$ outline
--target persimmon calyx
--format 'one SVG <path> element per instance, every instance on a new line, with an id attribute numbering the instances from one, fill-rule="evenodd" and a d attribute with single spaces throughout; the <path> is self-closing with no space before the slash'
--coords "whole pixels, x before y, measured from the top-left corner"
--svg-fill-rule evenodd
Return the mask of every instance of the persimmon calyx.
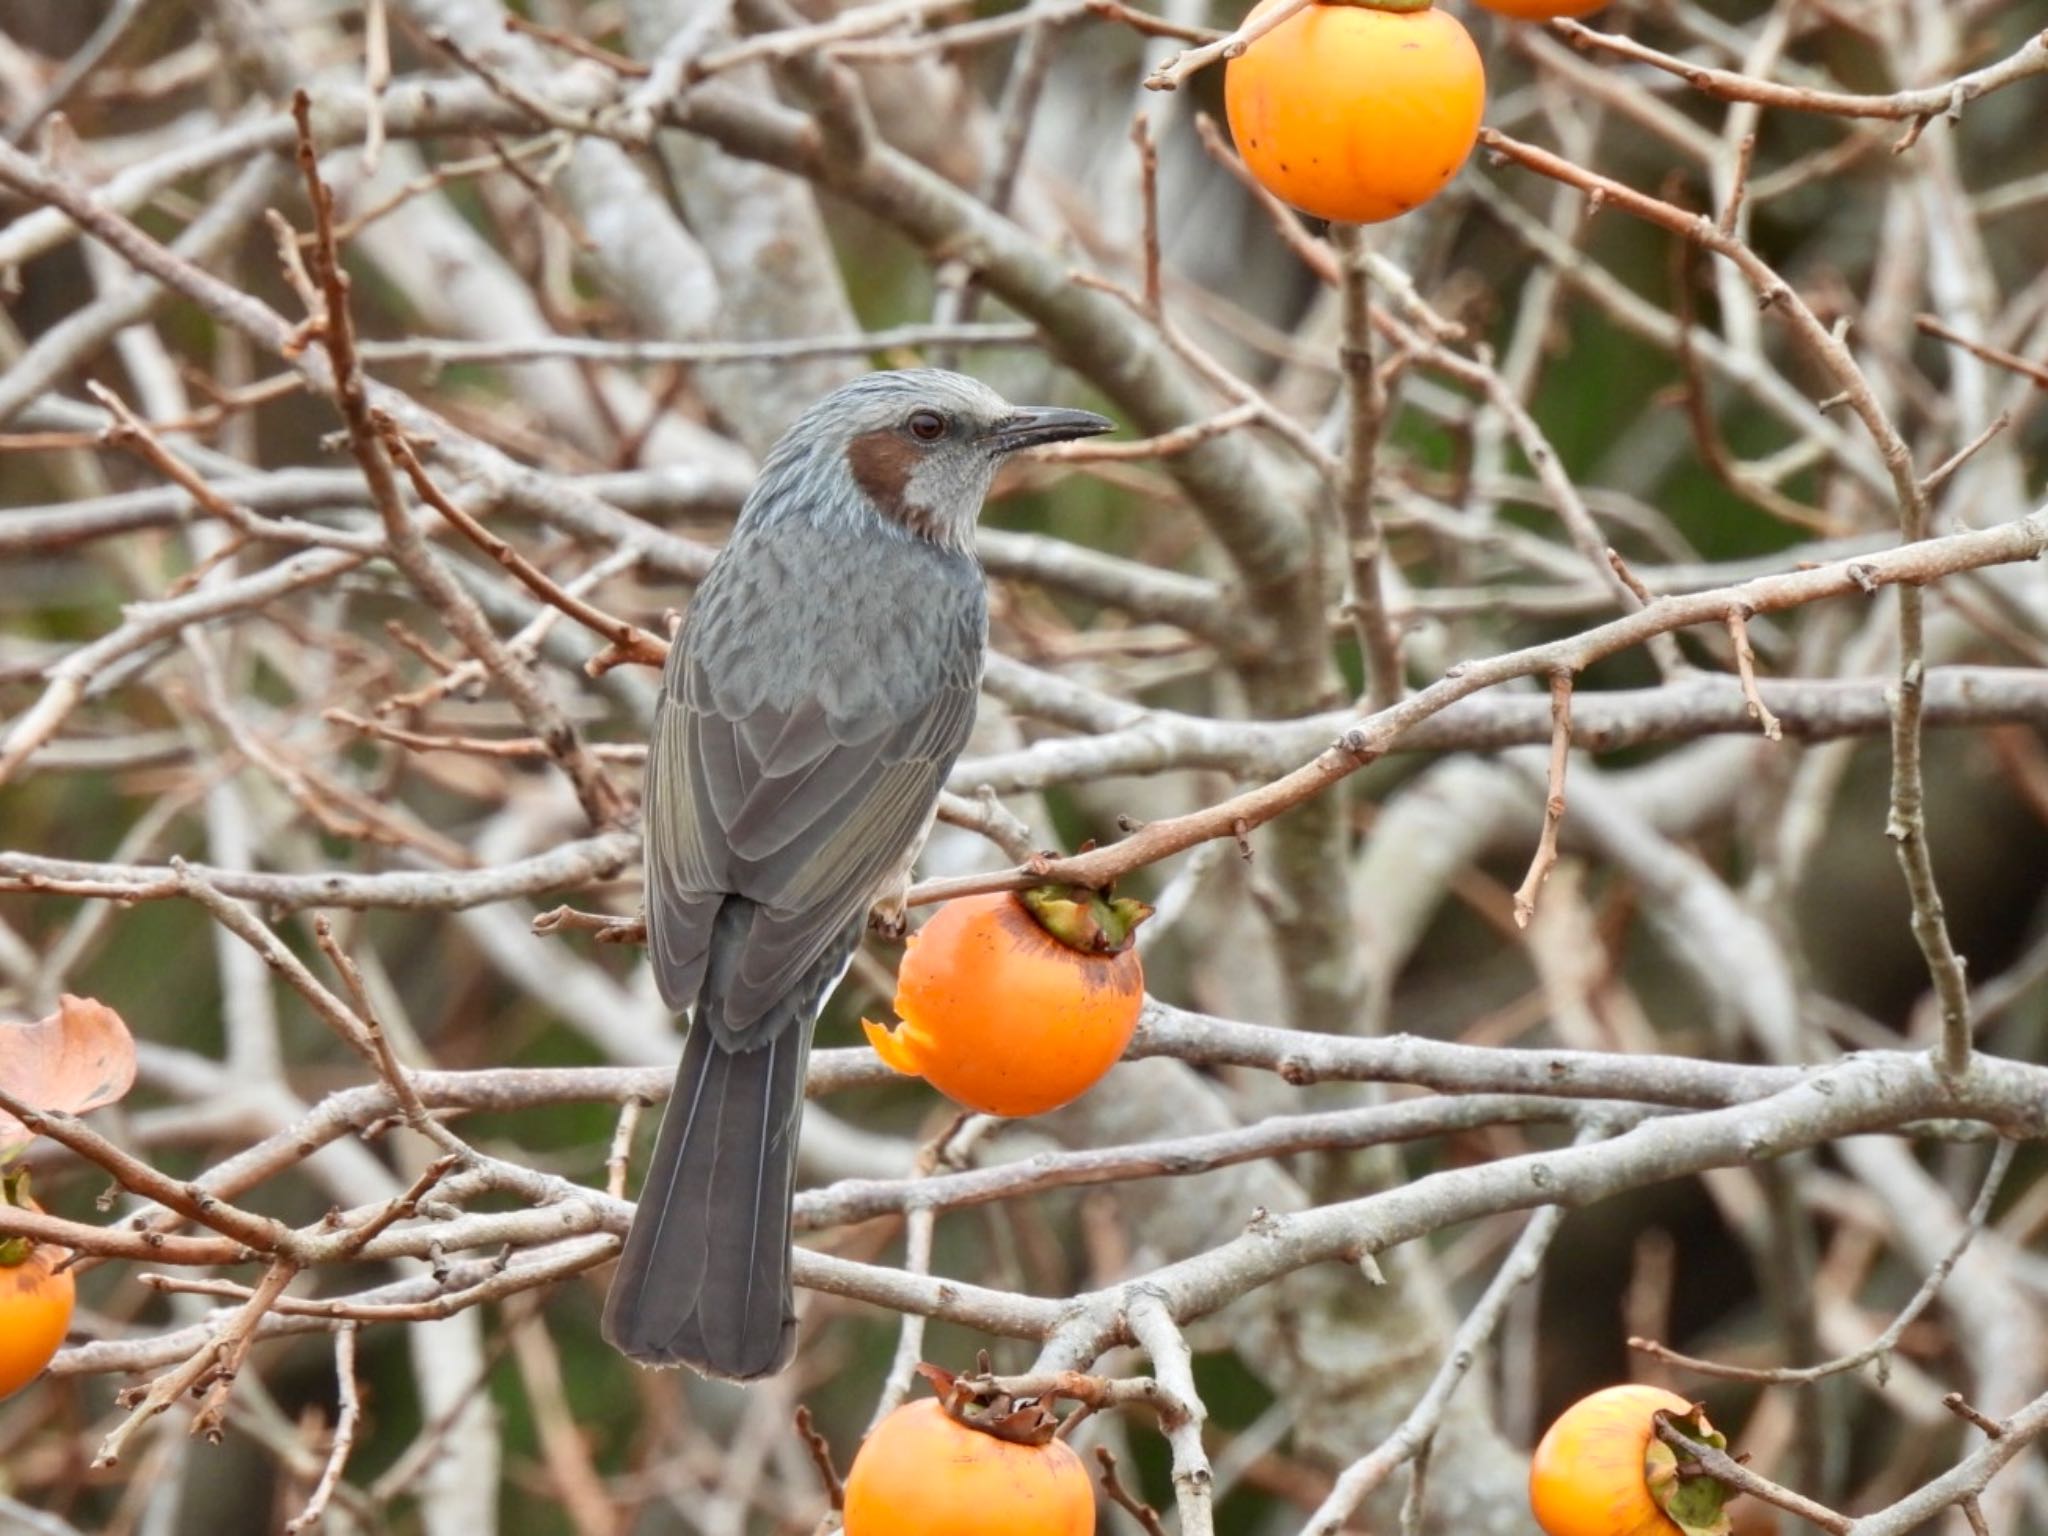
<path id="1" fill-rule="evenodd" d="M 929 1363 L 920 1362 L 915 1369 L 934 1387 L 944 1413 L 961 1426 L 1015 1444 L 1037 1447 L 1049 1444 L 1056 1436 L 1062 1420 L 1039 1398 L 1017 1398 L 991 1384 L 988 1378 L 988 1356 L 982 1354 L 980 1371 L 975 1377 L 957 1375 Z"/>
<path id="2" fill-rule="evenodd" d="M 32 1209 L 28 1189 L 28 1173 L 26 1168 L 0 1173 L 0 1209 Z M 34 1252 L 35 1244 L 29 1237 L 0 1237 L 0 1269 L 16 1268 L 27 1262 Z"/>
<path id="3" fill-rule="evenodd" d="M 1116 955 L 1132 947 L 1137 927 L 1153 914 L 1153 908 L 1141 901 L 1072 886 L 1048 884 L 1022 891 L 1018 898 L 1041 928 L 1067 947 L 1084 954 Z"/>
<path id="4" fill-rule="evenodd" d="M 1724 1507 L 1732 1492 L 1726 1484 L 1703 1472 L 1682 1476 L 1679 1452 L 1653 1432 L 1644 1452 L 1645 1480 L 1653 1499 L 1685 1536 L 1728 1536 L 1732 1525 Z M 1697 1443 L 1725 1452 L 1727 1440 L 1707 1419 L 1700 1404 L 1684 1415 L 1660 1410 L 1653 1418 L 1664 1419 Z"/>
<path id="5" fill-rule="evenodd" d="M 1315 5 L 1346 6 L 1362 9 L 1383 11 L 1392 14 L 1410 14 L 1433 9 L 1433 0 L 1312 0 Z"/>

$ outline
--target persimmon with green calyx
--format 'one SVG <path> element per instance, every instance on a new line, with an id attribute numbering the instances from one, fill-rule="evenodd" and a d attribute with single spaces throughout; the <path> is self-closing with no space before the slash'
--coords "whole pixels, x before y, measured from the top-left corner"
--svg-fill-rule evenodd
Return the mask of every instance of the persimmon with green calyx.
<path id="1" fill-rule="evenodd" d="M 1059 1421 L 1045 1406 L 997 1392 L 975 1392 L 967 1382 L 929 1365 L 918 1367 L 941 1391 L 942 1399 L 924 1399 L 898 1407 L 877 1425 L 860 1447 L 844 1484 L 844 1536 L 1092 1536 L 1096 1529 L 1093 1487 L 1079 1455 L 1055 1435 Z"/>
<path id="2" fill-rule="evenodd" d="M 67 1251 L 33 1243 L 29 1238 L 0 1236 L 0 1400 L 13 1395 L 40 1376 L 64 1341 L 75 1306 L 75 1284 L 70 1271 L 57 1269 Z M 29 1196 L 25 1171 L 0 1175 L 0 1209 L 41 1210 Z"/>
<path id="3" fill-rule="evenodd" d="M 1532 1458 L 1529 1499 L 1537 1522 L 1548 1536 L 1728 1536 L 1729 1522 L 1723 1506 L 1730 1493 L 1725 1485 L 1706 1475 L 1680 1476 L 1678 1454 L 1654 1433 L 1653 1415 L 1663 1411 L 1687 1438 L 1722 1451 L 1727 1443 L 1697 1406 L 1668 1391 L 1633 1383 L 1600 1390 L 1574 1403 L 1547 1429 Z"/>
<path id="4" fill-rule="evenodd" d="M 919 1076 L 966 1108 L 1010 1118 L 1042 1113 L 1073 1101 L 1105 1075 L 1129 1043 L 1143 1004 L 1143 971 L 1133 943 L 1136 928 L 1152 910 L 1141 902 L 1050 884 L 1020 893 L 999 892 L 948 901 L 910 940 L 899 970 L 895 1009 L 902 1023 L 892 1028 L 863 1019 L 866 1036 L 887 1065 L 907 1075 Z"/>
<path id="5" fill-rule="evenodd" d="M 1225 67 L 1225 104 L 1233 140 L 1249 171 L 1271 193 L 1303 212 L 1337 222 L 1374 223 L 1411 211 L 1439 193 L 1465 162 L 1476 140 L 1484 107 L 1485 79 L 1480 54 L 1462 23 L 1423 0 L 1316 0 L 1255 40 Z M 1248 26 L 1291 0 L 1260 0 L 1245 19 Z"/>
<path id="6" fill-rule="evenodd" d="M 1603 8 L 1611 0 L 1474 0 L 1481 8 L 1515 20 L 1534 21 L 1583 17 Z"/>

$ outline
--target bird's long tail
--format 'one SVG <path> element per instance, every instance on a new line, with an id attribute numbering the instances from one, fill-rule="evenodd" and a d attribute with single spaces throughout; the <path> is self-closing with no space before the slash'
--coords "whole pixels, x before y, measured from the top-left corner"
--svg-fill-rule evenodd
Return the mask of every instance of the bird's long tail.
<path id="1" fill-rule="evenodd" d="M 806 1061 L 815 1016 L 846 965 L 859 925 L 790 990 L 783 1006 L 789 1017 L 763 1020 L 745 1049 L 726 1044 L 718 1025 L 720 943 L 714 938 L 712 959 L 605 1311 L 604 1336 L 626 1355 L 649 1365 L 688 1365 L 706 1374 L 742 1381 L 773 1374 L 786 1366 L 795 1348 L 796 1322 L 791 1285 L 790 1217 Z"/>

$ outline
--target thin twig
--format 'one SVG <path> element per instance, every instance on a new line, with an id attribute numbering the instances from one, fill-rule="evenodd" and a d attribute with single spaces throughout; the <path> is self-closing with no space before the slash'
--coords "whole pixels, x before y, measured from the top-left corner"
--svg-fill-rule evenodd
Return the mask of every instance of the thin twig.
<path id="1" fill-rule="evenodd" d="M 1679 1430 L 1661 1409 L 1652 1418 L 1654 1433 L 1679 1454 L 1681 1476 L 1688 1462 L 1695 1464 L 1698 1470 L 1733 1488 L 1781 1508 L 1834 1536 L 1846 1536 L 1855 1528 L 1854 1520 L 1761 1476 L 1724 1451 L 1696 1442 Z"/>
<path id="2" fill-rule="evenodd" d="M 1726 622 L 1732 645 L 1738 674 L 1747 708 L 1766 738 L 1774 742 L 1781 740 L 1783 735 L 1782 724 L 1763 701 L 1757 685 L 1754 652 L 1749 636 L 1746 615 L 1738 609 L 1729 611 Z"/>
<path id="3" fill-rule="evenodd" d="M 1935 116 L 1959 117 L 1963 104 L 2016 82 L 2048 70 L 2048 32 L 2033 36 L 2011 56 L 1945 84 L 1877 96 L 1825 91 L 1761 80 L 1740 73 L 1703 67 L 1661 52 L 1626 37 L 1604 33 L 1572 20 L 1559 20 L 1552 25 L 1580 48 L 1595 48 L 1672 73 L 1705 94 L 1726 100 L 1743 101 L 1832 116 L 1910 121 L 1921 127 Z"/>
<path id="4" fill-rule="evenodd" d="M 606 1156 L 606 1191 L 613 1199 L 624 1199 L 634 1135 L 646 1102 L 637 1097 L 626 1099 L 620 1108 L 620 1113 Z"/>
<path id="5" fill-rule="evenodd" d="M 318 335 L 331 361 L 335 398 L 348 429 L 349 444 L 384 526 L 389 554 L 480 663 L 492 674 L 541 739 L 548 741 L 592 823 L 601 827 L 615 823 L 624 813 L 626 800 L 603 769 L 585 750 L 580 735 L 523 664 L 511 655 L 489 626 L 474 600 L 443 567 L 404 507 L 355 349 L 348 274 L 342 268 L 334 230 L 332 193 L 321 178 L 309 120 L 310 104 L 303 90 L 294 96 L 293 110 L 299 126 L 298 160 L 314 212 L 313 273 L 323 296 L 323 312 L 316 317 Z"/>
<path id="6" fill-rule="evenodd" d="M 1159 319 L 1164 313 L 1162 289 L 1158 196 L 1158 155 L 1151 133 L 1149 116 L 1142 110 L 1133 117 L 1131 137 L 1138 156 L 1140 178 L 1141 258 L 1143 309 L 1148 316 Z"/>
<path id="7" fill-rule="evenodd" d="M 356 1344 L 358 1325 L 346 1322 L 335 1333 L 335 1369 L 338 1397 L 338 1412 L 328 1456 L 319 1478 L 302 1511 L 283 1527 L 287 1536 L 315 1529 L 321 1524 L 327 1506 L 338 1485 L 353 1446 L 360 1415 L 360 1401 L 356 1375 Z"/>
<path id="8" fill-rule="evenodd" d="M 1442 1364 L 1400 1426 L 1372 1451 L 1344 1470 L 1331 1491 L 1303 1525 L 1303 1536 L 1338 1536 L 1353 1513 L 1403 1462 L 1413 1461 L 1417 1469 L 1409 1498 L 1419 1504 L 1422 1466 L 1452 1396 L 1498 1327 L 1511 1298 L 1537 1274 L 1565 1214 L 1562 1207 L 1546 1206 L 1533 1216 L 1446 1348 Z"/>
<path id="9" fill-rule="evenodd" d="M 1942 1406 L 1953 1414 L 1976 1427 L 1990 1439 L 1995 1440 L 2002 1438 L 2006 1434 L 2005 1426 L 1969 1403 L 1960 1392 L 1950 1392 L 1941 1397 Z"/>
<path id="10" fill-rule="evenodd" d="M 1558 670 L 1551 677 L 1552 732 L 1544 813 L 1538 844 L 1525 878 L 1513 897 L 1516 925 L 1525 928 L 1534 917 L 1538 893 L 1558 860 L 1558 834 L 1566 811 L 1565 785 L 1571 742 L 1571 709 L 1574 675 L 1568 670 Z"/>
<path id="11" fill-rule="evenodd" d="M 269 1265 L 262 1280 L 239 1309 L 178 1368 L 152 1381 L 146 1389 L 135 1389 L 130 1414 L 104 1437 L 94 1456 L 92 1466 L 102 1471 L 118 1464 L 130 1441 L 155 1417 L 221 1369 L 223 1356 L 232 1356 L 238 1363 L 272 1304 L 298 1272 L 296 1264 L 281 1259 Z M 232 1382 L 232 1372 L 223 1379 Z"/>
<path id="12" fill-rule="evenodd" d="M 665 639 L 609 614 L 567 591 L 439 490 L 397 425 L 386 418 L 379 421 L 383 446 L 411 481 L 420 498 L 541 599 L 608 641 L 609 648 L 586 665 L 594 677 L 615 665 L 629 663 L 661 669 L 671 648 Z"/>
<path id="13" fill-rule="evenodd" d="M 1132 1335 L 1151 1358 L 1159 1385 L 1179 1406 L 1180 1411 L 1162 1423 L 1169 1443 L 1180 1536 L 1214 1536 L 1214 1476 L 1203 1441 L 1206 1412 L 1194 1381 L 1191 1347 L 1160 1297 L 1142 1290 L 1132 1301 L 1126 1314 Z"/>
<path id="14" fill-rule="evenodd" d="M 1310 0 L 1286 0 L 1281 4 L 1249 21 L 1222 38 L 1175 54 L 1150 73 L 1143 82 L 1148 90 L 1175 90 L 1192 74 L 1214 63 L 1240 57 L 1252 43 L 1291 19 L 1310 4 Z"/>
<path id="15" fill-rule="evenodd" d="M 1809 1366 L 1764 1368 L 1736 1366 L 1683 1355 L 1655 1341 L 1632 1336 L 1628 1347 L 1673 1365 L 1713 1377 L 1774 1384 L 1807 1384 L 1859 1368 L 1875 1359 L 1879 1364 L 1878 1379 L 1881 1385 L 1886 1378 L 1885 1363 L 1907 1329 L 1933 1301 L 1951 1272 L 1987 1220 L 1993 1203 L 2014 1158 L 2016 1142 L 2000 1140 L 1982 1186 L 1966 1218 L 1962 1233 L 1890 1324 L 1869 1345 L 1833 1359 Z M 1949 1394 L 1961 1403 L 1959 1394 Z"/>
<path id="16" fill-rule="evenodd" d="M 845 1508 L 844 1485 L 834 1463 L 829 1443 L 815 1427 L 808 1406 L 799 1404 L 794 1411 L 794 1425 L 818 1474 L 831 1508 L 838 1512 Z"/>
<path id="17" fill-rule="evenodd" d="M 1975 356 L 2027 379 L 2041 389 L 2048 390 L 2048 367 L 1986 343 L 1966 337 L 1933 315 L 1923 314 L 1915 318 L 1919 331 L 1960 347 Z"/>
<path id="18" fill-rule="evenodd" d="M 1356 225 L 1337 225 L 1331 232 L 1341 259 L 1343 316 L 1340 354 L 1346 382 L 1345 466 L 1337 489 L 1351 588 L 1347 606 L 1357 632 L 1365 678 L 1364 703 L 1369 710 L 1384 709 L 1398 700 L 1403 690 L 1400 637 L 1386 605 L 1380 566 L 1386 549 L 1374 507 L 1379 443 L 1387 408 L 1385 385 L 1375 367 L 1372 342 L 1373 322 L 1365 233 Z"/>
<path id="19" fill-rule="evenodd" d="M 364 19 L 364 70 L 363 91 L 366 125 L 361 160 L 364 175 L 374 175 L 380 162 L 386 131 L 382 97 L 390 81 L 391 69 L 387 0 L 366 0 Z"/>
<path id="20" fill-rule="evenodd" d="M 1783 317 L 1795 338 L 1838 386 L 1836 400 L 1852 407 L 1877 447 L 1896 499 L 1900 535 L 1907 546 L 1929 539 L 1929 503 L 1910 448 L 1840 333 L 1822 323 L 1802 297 L 1754 249 L 1700 216 L 1491 128 L 1482 128 L 1479 141 L 1492 152 L 1694 242 L 1730 262 L 1754 290 L 1760 303 Z M 1894 844 L 1911 903 L 1911 930 L 1931 976 L 1940 1007 L 1942 1034 L 1936 1051 L 1945 1071 L 1954 1077 L 1966 1070 L 1974 1040 L 1964 964 L 1949 930 L 1926 834 L 1923 752 L 1924 592 L 1911 583 L 1898 592 L 1899 665 L 1893 718 L 1891 799 L 1886 830 Z M 2048 69 L 2048 32 L 2021 51 Z M 1575 37 L 1588 29 L 1561 22 Z"/>
<path id="21" fill-rule="evenodd" d="M 879 1424 L 905 1400 L 916 1380 L 916 1369 L 922 1358 L 926 1318 L 914 1313 L 906 1313 L 899 1321 L 896 1346 L 875 1405 L 869 1416 L 868 1432 L 872 1434 Z M 905 1216 L 905 1250 L 902 1268 L 906 1274 L 929 1275 L 937 1212 L 929 1206 L 919 1205 L 910 1209 Z"/>
<path id="22" fill-rule="evenodd" d="M 2012 424 L 2013 416 L 2009 409 L 2001 412 L 1977 434 L 1924 477 L 1922 483 L 1923 493 L 1930 498 L 1934 497 L 1952 476 L 1982 449 Z"/>
<path id="23" fill-rule="evenodd" d="M 371 1057 L 385 1083 L 389 1086 L 409 1127 L 438 1141 L 427 1128 L 430 1119 L 411 1084 L 409 1074 L 396 1057 L 374 1009 L 359 968 L 335 938 L 331 921 L 321 914 L 314 919 L 316 942 L 343 980 L 371 1052 Z"/>
<path id="24" fill-rule="evenodd" d="M 1098 1477 L 1105 1494 L 1115 1505 L 1130 1514 L 1147 1536 L 1168 1536 L 1157 1512 L 1123 1486 L 1118 1473 L 1118 1459 L 1108 1446 L 1099 1445 L 1093 1448 L 1099 1469 Z"/>

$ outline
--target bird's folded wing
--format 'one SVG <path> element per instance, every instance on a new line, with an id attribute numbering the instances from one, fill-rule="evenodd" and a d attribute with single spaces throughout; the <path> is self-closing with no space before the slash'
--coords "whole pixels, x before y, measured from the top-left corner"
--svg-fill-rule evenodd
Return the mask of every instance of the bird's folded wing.
<path id="1" fill-rule="evenodd" d="M 723 711 L 701 669 L 685 660 L 659 706 L 650 752 L 646 807 L 650 947 L 665 1000 L 678 1009 L 690 1006 L 702 981 L 712 922 L 723 899 L 736 895 L 758 905 L 739 955 L 721 958 L 723 1028 L 741 1037 L 755 1021 L 778 1026 L 773 1008 L 789 985 L 878 893 L 915 841 L 972 725 L 977 681 L 965 666 L 875 719 L 834 720 L 815 697 L 783 707 L 757 702 L 743 713 Z"/>

